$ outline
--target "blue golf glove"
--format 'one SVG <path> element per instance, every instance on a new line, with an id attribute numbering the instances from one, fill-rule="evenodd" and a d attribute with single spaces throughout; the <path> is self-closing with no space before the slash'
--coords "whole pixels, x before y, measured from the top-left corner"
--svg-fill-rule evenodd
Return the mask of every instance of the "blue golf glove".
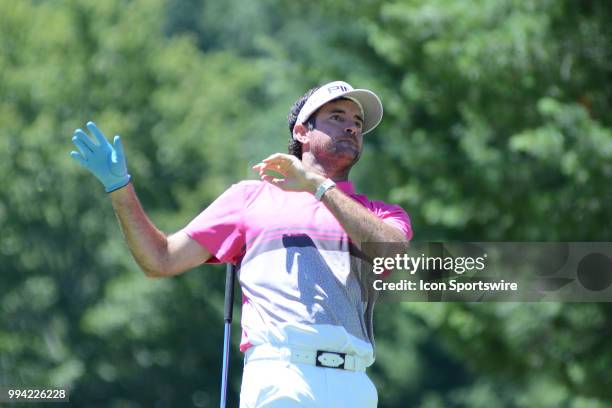
<path id="1" fill-rule="evenodd" d="M 79 151 L 71 151 L 70 156 L 82 166 L 91 172 L 104 186 L 107 193 L 114 191 L 123 187 L 128 184 L 131 178 L 127 171 L 127 165 L 123 149 L 119 135 L 115 136 L 112 145 L 107 141 L 104 135 L 93 122 L 88 122 L 86 126 L 94 137 L 95 142 L 81 129 L 76 130 L 72 140 Z"/>

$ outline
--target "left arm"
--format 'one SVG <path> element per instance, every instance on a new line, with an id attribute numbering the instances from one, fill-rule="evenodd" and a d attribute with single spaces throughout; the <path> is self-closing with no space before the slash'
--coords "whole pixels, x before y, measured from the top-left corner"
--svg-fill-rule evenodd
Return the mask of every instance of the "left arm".
<path id="1" fill-rule="evenodd" d="M 353 242 L 360 248 L 363 242 L 396 243 L 408 243 L 407 239 L 401 231 L 389 225 L 351 198 L 338 188 L 331 188 L 323 196 L 321 200 L 335 217 L 345 230 Z M 318 181 L 314 181 L 310 192 L 314 193 L 319 185 L 326 179 L 317 175 Z"/>
<path id="2" fill-rule="evenodd" d="M 398 243 L 408 243 L 408 240 L 401 231 L 389 225 L 337 188 L 332 188 L 323 195 L 322 201 L 343 227 L 353 242 L 361 248 L 363 242 Z M 327 179 L 319 174 L 306 171 L 299 160 L 294 156 L 278 153 L 269 157 L 252 168 L 259 172 L 261 179 L 289 191 L 306 191 L 314 194 L 319 185 Z M 285 178 L 275 178 L 265 173 L 266 169 L 282 174 Z"/>

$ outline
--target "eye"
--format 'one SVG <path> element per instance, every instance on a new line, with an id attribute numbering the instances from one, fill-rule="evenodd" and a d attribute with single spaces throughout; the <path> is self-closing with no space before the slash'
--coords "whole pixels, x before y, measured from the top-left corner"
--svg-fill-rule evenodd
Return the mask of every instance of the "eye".
<path id="1" fill-rule="evenodd" d="M 330 119 L 338 121 L 341 121 L 342 119 L 342 117 L 338 114 L 334 114 L 330 116 Z"/>

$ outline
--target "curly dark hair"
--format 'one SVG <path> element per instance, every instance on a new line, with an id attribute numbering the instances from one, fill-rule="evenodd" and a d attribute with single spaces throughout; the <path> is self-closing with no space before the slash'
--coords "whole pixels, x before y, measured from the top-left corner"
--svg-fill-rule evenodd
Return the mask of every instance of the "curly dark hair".
<path id="1" fill-rule="evenodd" d="M 308 99 L 319 87 L 314 87 L 309 90 L 295 102 L 291 108 L 287 118 L 290 133 L 288 145 L 288 153 L 295 156 L 300 159 L 302 158 L 302 144 L 293 138 L 293 130 L 297 120 L 300 111 Z M 315 124 L 314 114 L 307 119 L 306 123 L 309 128 L 310 129 L 314 128 Z"/>

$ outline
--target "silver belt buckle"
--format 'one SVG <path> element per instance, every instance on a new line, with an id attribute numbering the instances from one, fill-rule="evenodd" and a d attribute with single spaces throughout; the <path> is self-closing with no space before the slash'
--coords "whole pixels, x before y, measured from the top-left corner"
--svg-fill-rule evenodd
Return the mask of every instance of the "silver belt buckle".
<path id="1" fill-rule="evenodd" d="M 341 369 L 345 369 L 346 353 L 333 352 L 321 350 L 316 350 L 316 366 L 324 367 Z"/>

